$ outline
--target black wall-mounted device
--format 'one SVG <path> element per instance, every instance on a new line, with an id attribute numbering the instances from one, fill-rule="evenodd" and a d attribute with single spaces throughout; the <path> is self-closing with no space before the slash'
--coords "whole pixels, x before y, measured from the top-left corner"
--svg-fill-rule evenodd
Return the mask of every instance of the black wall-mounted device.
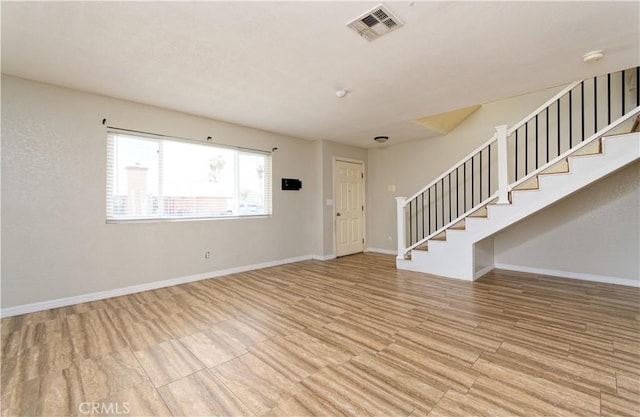
<path id="1" fill-rule="evenodd" d="M 282 190 L 300 190 L 302 187 L 302 182 L 298 179 L 282 178 Z"/>

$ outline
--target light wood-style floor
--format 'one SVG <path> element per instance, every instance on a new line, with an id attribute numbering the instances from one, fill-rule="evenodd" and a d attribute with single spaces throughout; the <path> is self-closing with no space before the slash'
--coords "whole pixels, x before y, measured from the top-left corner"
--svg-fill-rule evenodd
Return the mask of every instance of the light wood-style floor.
<path id="1" fill-rule="evenodd" d="M 325 262 L 309 261 L 10 318 L 2 319 L 2 416 L 115 415 L 257 416 L 412 416 L 640 416 L 640 291 L 634 288 L 496 271 L 473 283 L 396 270 L 392 255 L 362 254 Z"/>

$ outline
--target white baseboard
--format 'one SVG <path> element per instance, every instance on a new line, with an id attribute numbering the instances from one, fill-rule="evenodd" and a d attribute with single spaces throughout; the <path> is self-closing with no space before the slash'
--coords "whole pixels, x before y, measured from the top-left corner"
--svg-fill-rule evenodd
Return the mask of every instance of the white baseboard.
<path id="1" fill-rule="evenodd" d="M 322 260 L 329 260 L 334 259 L 336 255 L 306 255 L 296 257 L 242 266 L 159 281 L 81 295 L 28 304 L 0 309 L 0 318 L 14 316 L 44 310 L 104 299 L 187 283 L 211 278 L 215 278 L 243 272 L 313 259 Z M 566 278 L 630 286 L 635 287 L 640 287 L 640 281 L 615 277 L 538 268 L 516 265 L 496 263 L 495 265 L 484 268 L 476 273 L 476 277 L 480 277 L 494 268 Z M 365 252 L 373 252 L 396 255 L 396 251 L 373 248 L 367 248 Z"/>
<path id="2" fill-rule="evenodd" d="M 540 268 L 508 264 L 496 263 L 494 268 L 544 275 L 546 275 L 563 278 L 574 279 L 596 282 L 622 285 L 636 287 L 640 287 L 640 280 L 635 280 L 623 278 L 591 274 L 585 273 L 564 271 Z"/>
<path id="3" fill-rule="evenodd" d="M 187 283 L 212 278 L 216 278 L 232 274 L 308 260 L 314 258 L 310 255 L 302 256 L 236 267 L 204 273 L 170 279 L 103 291 L 76 296 L 62 298 L 0 309 L 0 318 L 9 317 L 39 311 L 99 300 L 114 297 Z"/>
<path id="4" fill-rule="evenodd" d="M 494 265 L 491 265 L 487 266 L 474 273 L 474 280 L 478 279 L 480 278 L 494 269 L 495 269 L 495 266 Z"/>
<path id="5" fill-rule="evenodd" d="M 393 255 L 397 255 L 397 251 L 395 250 L 386 249 L 378 248 L 372 248 L 370 247 L 365 249 L 365 252 L 371 252 L 385 254 Z"/>
<path id="6" fill-rule="evenodd" d="M 398 253 L 394 250 L 383 249 L 377 248 L 368 248 L 364 249 L 365 254 L 367 252 L 381 253 L 384 254 L 395 255 Z M 337 256 L 335 254 L 332 254 L 328 255 L 313 255 L 313 259 L 316 260 L 320 260 L 325 261 L 329 260 L 336 259 Z"/>
<path id="7" fill-rule="evenodd" d="M 334 259 L 336 258 L 335 254 L 332 254 L 328 255 L 312 255 L 312 259 L 317 260 L 325 261 Z"/>

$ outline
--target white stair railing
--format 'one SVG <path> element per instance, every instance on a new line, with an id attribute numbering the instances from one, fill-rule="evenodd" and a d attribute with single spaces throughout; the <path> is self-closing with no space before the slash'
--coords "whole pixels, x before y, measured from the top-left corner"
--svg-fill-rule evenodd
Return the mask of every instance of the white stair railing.
<path id="1" fill-rule="evenodd" d="M 584 146 L 601 137 L 640 112 L 640 96 L 637 86 L 640 75 L 640 66 L 572 83 L 510 129 L 505 125 L 497 126 L 495 135 L 409 198 L 397 197 L 398 259 L 403 259 L 413 250 L 457 223 L 493 200 L 498 204 L 509 204 L 509 192 L 518 185 L 526 181 Z"/>

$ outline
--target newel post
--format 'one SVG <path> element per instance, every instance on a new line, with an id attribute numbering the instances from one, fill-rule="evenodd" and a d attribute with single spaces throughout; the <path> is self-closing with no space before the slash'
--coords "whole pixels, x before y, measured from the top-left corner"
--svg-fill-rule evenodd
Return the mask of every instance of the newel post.
<path id="1" fill-rule="evenodd" d="M 404 209 L 406 201 L 406 197 L 396 197 L 397 205 L 397 245 L 398 249 L 397 254 L 397 259 L 404 259 L 405 243 L 405 222 Z"/>
<path id="2" fill-rule="evenodd" d="M 508 196 L 508 163 L 507 140 L 507 134 L 508 126 L 506 125 L 495 126 L 497 141 L 497 154 L 498 186 L 498 199 L 497 204 L 510 204 Z"/>

